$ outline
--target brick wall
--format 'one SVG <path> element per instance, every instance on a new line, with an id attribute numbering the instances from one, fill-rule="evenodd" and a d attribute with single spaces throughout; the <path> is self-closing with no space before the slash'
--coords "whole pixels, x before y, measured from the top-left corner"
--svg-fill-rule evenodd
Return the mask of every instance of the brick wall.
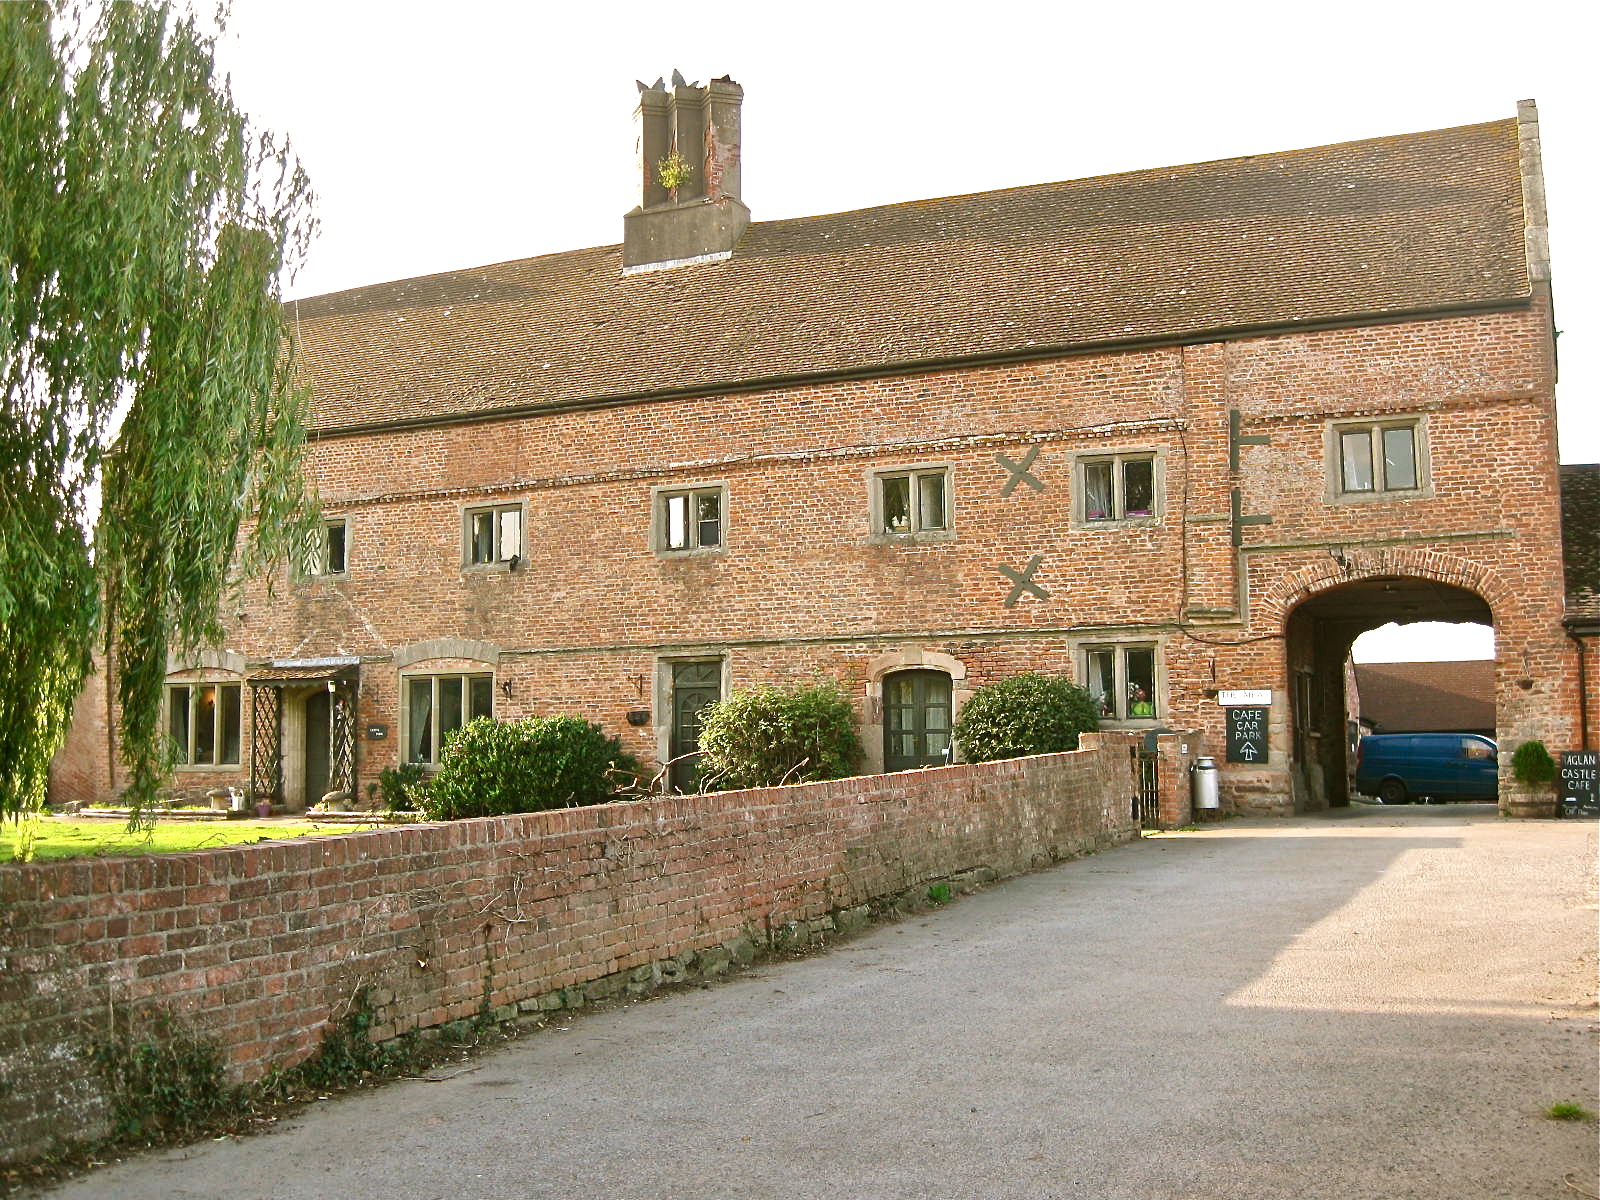
<path id="1" fill-rule="evenodd" d="M 116 1008 L 146 1013 L 165 1005 L 191 1030 L 222 1045 L 233 1075 L 246 1081 L 306 1056 L 356 993 L 365 988 L 379 1005 L 378 1037 L 435 1026 L 489 1009 L 552 1007 L 676 977 L 701 955 L 715 961 L 722 948 L 801 936 L 838 914 L 952 876 L 1002 877 L 1116 844 L 1133 836 L 1131 733 L 1092 734 L 1076 753 L 771 789 L 688 796 L 169 855 L 0 866 L 0 1159 L 38 1152 L 54 1138 L 91 1136 L 104 1127 L 105 1100 L 84 1053 Z"/>

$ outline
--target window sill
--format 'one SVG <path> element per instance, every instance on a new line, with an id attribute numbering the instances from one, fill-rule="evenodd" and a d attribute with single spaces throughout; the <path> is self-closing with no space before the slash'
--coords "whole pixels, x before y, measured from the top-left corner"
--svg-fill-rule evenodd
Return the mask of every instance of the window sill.
<path id="1" fill-rule="evenodd" d="M 1334 492 L 1325 497 L 1328 504 L 1367 504 L 1406 501 L 1431 498 L 1433 494 L 1431 488 L 1419 488 L 1364 492 Z"/>
<path id="2" fill-rule="evenodd" d="M 242 764 L 237 762 L 209 764 L 175 764 L 173 769 L 175 773 L 186 774 L 228 772 L 238 772 L 242 770 Z"/>
<path id="3" fill-rule="evenodd" d="M 1155 527 L 1161 525 L 1161 516 L 1157 514 L 1149 516 L 1128 517 L 1116 519 L 1077 520 L 1072 523 L 1071 527 L 1074 531 L 1087 532 L 1099 532 L 1133 528 Z"/>
<path id="4" fill-rule="evenodd" d="M 727 546 L 720 545 L 712 547 L 685 549 L 671 549 L 660 547 L 655 548 L 653 552 L 658 559 L 665 560 L 678 560 L 715 557 L 728 554 Z"/>
<path id="5" fill-rule="evenodd" d="M 952 531 L 901 533 L 877 533 L 869 536 L 869 544 L 878 545 L 907 545 L 949 543 L 957 540 L 957 534 Z"/>

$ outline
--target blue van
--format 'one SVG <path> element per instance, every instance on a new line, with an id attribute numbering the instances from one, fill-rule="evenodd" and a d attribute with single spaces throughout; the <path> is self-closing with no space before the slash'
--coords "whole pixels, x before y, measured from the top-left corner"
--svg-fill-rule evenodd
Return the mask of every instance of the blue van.
<path id="1" fill-rule="evenodd" d="M 1443 733 L 1372 734 L 1359 739 L 1354 786 L 1362 794 L 1376 797 L 1386 804 L 1404 804 L 1416 799 L 1476 801 L 1495 800 L 1498 793 L 1497 743 L 1490 738 L 1475 734 Z"/>

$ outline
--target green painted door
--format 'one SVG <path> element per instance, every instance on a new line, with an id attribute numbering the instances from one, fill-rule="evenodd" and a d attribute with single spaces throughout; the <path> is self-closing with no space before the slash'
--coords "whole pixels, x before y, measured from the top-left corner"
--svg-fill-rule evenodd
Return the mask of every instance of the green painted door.
<path id="1" fill-rule="evenodd" d="M 721 661 L 675 662 L 672 666 L 671 724 L 669 738 L 669 758 L 673 760 L 669 772 L 669 784 L 673 790 L 689 793 L 698 790 L 700 769 L 698 751 L 701 726 L 700 713 L 704 707 L 721 699 Z"/>
<path id="2" fill-rule="evenodd" d="M 952 697 L 950 675 L 932 670 L 911 670 L 887 676 L 884 680 L 884 761 L 888 772 L 944 765 L 950 761 Z"/>

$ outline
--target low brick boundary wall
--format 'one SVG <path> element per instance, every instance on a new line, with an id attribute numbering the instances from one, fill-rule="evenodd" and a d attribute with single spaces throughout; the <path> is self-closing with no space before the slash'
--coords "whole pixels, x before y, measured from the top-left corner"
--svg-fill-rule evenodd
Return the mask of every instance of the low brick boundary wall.
<path id="1" fill-rule="evenodd" d="M 1124 842 L 1138 834 L 1132 818 L 1134 735 L 1101 732 L 1074 753 L 786 787 L 650 800 L 156 856 L 0 866 L 0 1159 L 26 1158 L 62 1141 L 104 1134 L 109 1104 L 87 1054 L 116 1011 L 146 1015 L 165 1007 L 192 1033 L 220 1044 L 235 1078 L 248 1081 L 307 1056 L 359 992 L 376 1006 L 378 1039 L 479 1014 L 561 1007 L 721 968 L 757 947 L 800 942 L 838 916 L 859 920 L 862 907 L 944 880 L 1003 877 Z"/>

